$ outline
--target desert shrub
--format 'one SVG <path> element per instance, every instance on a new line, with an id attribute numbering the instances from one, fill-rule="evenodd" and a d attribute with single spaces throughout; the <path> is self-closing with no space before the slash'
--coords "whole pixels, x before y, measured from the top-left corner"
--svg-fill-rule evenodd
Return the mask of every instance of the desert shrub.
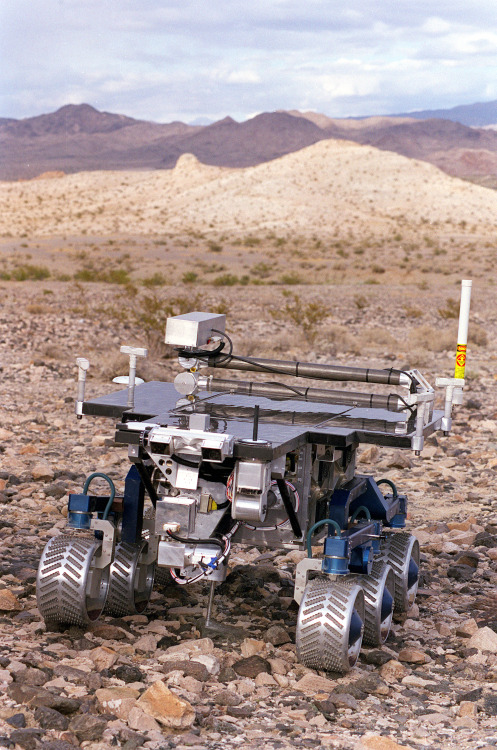
<path id="1" fill-rule="evenodd" d="M 113 284 L 128 284 L 130 281 L 129 273 L 124 269 L 111 269 L 104 273 L 100 275 L 100 280 Z"/>
<path id="2" fill-rule="evenodd" d="M 214 241 L 210 240 L 208 243 L 208 247 L 209 251 L 218 253 L 222 252 L 223 248 L 220 244 Z"/>
<path id="3" fill-rule="evenodd" d="M 423 311 L 418 307 L 414 305 L 405 304 L 404 306 L 404 310 L 406 314 L 409 318 L 418 318 L 422 317 L 423 313 Z"/>
<path id="4" fill-rule="evenodd" d="M 408 339 L 410 350 L 414 348 L 428 350 L 432 352 L 439 352 L 454 349 L 456 344 L 454 332 L 447 330 L 441 330 L 428 325 L 424 325 L 413 329 L 410 333 Z"/>
<path id="5" fill-rule="evenodd" d="M 50 273 L 49 269 L 43 266 L 39 266 L 30 264 L 26 264 L 13 269 L 10 273 L 10 277 L 18 281 L 35 280 L 42 280 L 50 277 Z"/>
<path id="6" fill-rule="evenodd" d="M 202 308 L 203 304 L 202 296 L 188 294 L 184 296 L 169 297 L 154 290 L 148 293 L 136 295 L 132 306 L 128 306 L 128 320 L 141 331 L 145 337 L 149 349 L 153 352 L 159 354 L 164 354 L 166 350 L 164 342 L 164 337 L 167 318 L 172 316 L 185 314 Z"/>
<path id="7" fill-rule="evenodd" d="M 229 273 L 217 277 L 211 282 L 215 286 L 233 286 L 239 283 L 239 280 L 237 276 Z"/>
<path id="8" fill-rule="evenodd" d="M 289 285 L 296 285 L 300 284 L 305 283 L 299 275 L 294 272 L 290 272 L 292 273 L 282 275 L 280 280 L 282 284 Z"/>
<path id="9" fill-rule="evenodd" d="M 249 235 L 242 240 L 243 245 L 247 246 L 248 247 L 253 247 L 258 245 L 261 243 L 261 239 L 253 236 Z"/>
<path id="10" fill-rule="evenodd" d="M 290 320 L 297 327 L 301 329 L 309 341 L 314 341 L 318 333 L 318 327 L 330 314 L 329 309 L 321 303 L 312 301 L 304 303 L 298 295 L 283 292 L 287 300 L 284 307 L 270 310 L 270 314 L 275 318 L 279 319 Z"/>
<path id="11" fill-rule="evenodd" d="M 182 282 L 186 284 L 195 283 L 198 279 L 198 275 L 196 272 L 192 271 L 188 271 L 183 274 L 182 278 Z"/>
<path id="12" fill-rule="evenodd" d="M 354 303 L 356 307 L 358 310 L 362 310 L 367 308 L 369 304 L 369 301 L 367 297 L 363 295 L 355 295 L 354 298 Z"/>
<path id="13" fill-rule="evenodd" d="M 166 284 L 166 280 L 164 276 L 160 272 L 155 272 L 152 276 L 146 277 L 142 280 L 143 285 L 147 287 L 162 286 Z"/>
<path id="14" fill-rule="evenodd" d="M 397 338 L 384 328 L 374 327 L 353 335 L 350 334 L 343 337 L 340 341 L 340 348 L 358 355 L 363 355 L 365 351 L 376 349 L 391 351 L 396 351 L 398 347 L 399 343 Z"/>
<path id="15" fill-rule="evenodd" d="M 129 284 L 131 280 L 128 272 L 124 269 L 110 269 L 106 271 L 99 272 L 91 268 L 81 268 L 73 276 L 74 280 L 80 282 L 90 282 L 88 283 L 103 282 L 113 284 Z"/>
<path id="16" fill-rule="evenodd" d="M 458 301 L 452 298 L 448 298 L 445 304 L 446 304 L 445 308 L 438 308 L 438 314 L 444 319 L 450 319 L 459 317 L 459 305 Z"/>
<path id="17" fill-rule="evenodd" d="M 471 324 L 469 327 L 468 338 L 469 343 L 475 344 L 479 346 L 486 347 L 488 344 L 488 336 L 486 331 L 482 326 L 476 325 Z"/>
<path id="18" fill-rule="evenodd" d="M 250 273 L 260 278 L 267 278 L 272 272 L 273 268 L 270 264 L 263 262 L 259 262 L 250 268 Z"/>
<path id="19" fill-rule="evenodd" d="M 32 315 L 36 315 L 45 314 L 51 312 L 51 310 L 49 306 L 45 304 L 37 303 L 31 303 L 26 306 L 26 311 Z"/>

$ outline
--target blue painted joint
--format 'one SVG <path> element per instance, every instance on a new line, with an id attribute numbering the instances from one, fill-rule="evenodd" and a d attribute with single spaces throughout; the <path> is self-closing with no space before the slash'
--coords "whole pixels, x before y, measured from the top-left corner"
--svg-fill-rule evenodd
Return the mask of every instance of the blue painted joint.
<path id="1" fill-rule="evenodd" d="M 89 529 L 91 521 L 91 499 L 89 495 L 83 494 L 70 494 L 68 504 L 68 526 L 77 529 Z"/>
<path id="2" fill-rule="evenodd" d="M 374 522 L 374 532 L 375 537 L 372 541 L 372 548 L 375 554 L 380 553 L 381 541 L 380 537 L 382 533 L 382 528 L 383 524 L 380 522 Z"/>
<path id="3" fill-rule="evenodd" d="M 331 537 L 327 537 L 324 541 L 324 554 L 322 562 L 322 572 L 329 574 L 344 575 L 349 572 L 349 542 L 347 538 Z"/>
<path id="4" fill-rule="evenodd" d="M 391 528 L 404 528 L 406 524 L 407 508 L 407 496 L 403 495 L 398 495 L 396 499 L 399 503 L 398 507 L 398 511 L 385 525 Z M 386 497 L 390 499 L 391 495 Z"/>
<path id="5" fill-rule="evenodd" d="M 404 514 L 396 514 L 390 521 L 388 525 L 391 528 L 404 528 L 406 524 L 406 518 Z"/>
<path id="6" fill-rule="evenodd" d="M 373 562 L 374 554 L 372 543 L 368 542 L 367 544 L 355 547 L 351 552 L 349 568 L 352 573 L 370 574 Z"/>

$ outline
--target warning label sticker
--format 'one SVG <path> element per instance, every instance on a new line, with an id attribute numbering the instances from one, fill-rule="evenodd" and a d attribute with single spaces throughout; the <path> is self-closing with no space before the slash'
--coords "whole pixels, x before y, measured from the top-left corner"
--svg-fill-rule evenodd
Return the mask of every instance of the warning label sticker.
<path id="1" fill-rule="evenodd" d="M 458 344 L 456 351 L 455 378 L 464 378 L 465 371 L 466 357 L 466 352 L 467 346 L 465 345 Z"/>

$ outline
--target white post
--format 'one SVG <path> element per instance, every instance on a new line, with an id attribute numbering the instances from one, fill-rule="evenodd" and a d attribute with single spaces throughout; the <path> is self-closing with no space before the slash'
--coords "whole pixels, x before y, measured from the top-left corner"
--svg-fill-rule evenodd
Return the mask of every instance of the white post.
<path id="1" fill-rule="evenodd" d="M 147 349 L 122 345 L 120 348 L 121 353 L 129 355 L 130 361 L 130 365 L 128 383 L 128 393 L 127 408 L 134 408 L 134 393 L 135 387 L 136 365 L 138 356 L 145 357 L 147 356 Z"/>
<path id="2" fill-rule="evenodd" d="M 468 332 L 472 282 L 471 280 L 462 280 L 461 285 L 461 297 L 460 306 L 459 323 L 456 352 L 455 369 L 454 378 L 462 381 L 461 386 L 464 385 Z M 462 404 L 462 387 L 460 388 L 455 388 L 453 396 L 453 404 Z"/>
<path id="3" fill-rule="evenodd" d="M 78 391 L 75 411 L 78 419 L 82 418 L 83 413 L 82 409 L 85 395 L 85 390 L 86 372 L 88 371 L 90 363 L 88 359 L 79 357 L 75 360 L 78 367 Z"/>

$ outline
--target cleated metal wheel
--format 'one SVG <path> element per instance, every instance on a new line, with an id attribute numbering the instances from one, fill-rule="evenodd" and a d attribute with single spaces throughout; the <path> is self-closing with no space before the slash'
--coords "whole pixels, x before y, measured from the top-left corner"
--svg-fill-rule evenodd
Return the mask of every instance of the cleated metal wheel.
<path id="1" fill-rule="evenodd" d="M 394 606 L 396 612 L 405 612 L 411 607 L 415 600 L 419 581 L 419 570 L 420 558 L 419 543 L 415 536 L 405 532 L 397 532 L 389 535 L 381 545 L 381 557 L 393 570 L 395 583 Z"/>
<path id="2" fill-rule="evenodd" d="M 155 572 L 155 578 L 154 583 L 158 586 L 169 586 L 173 581 L 171 575 L 170 568 L 160 567 L 157 566 Z"/>
<path id="3" fill-rule="evenodd" d="M 365 615 L 363 643 L 367 646 L 374 647 L 381 646 L 386 640 L 390 631 L 393 617 L 395 582 L 393 570 L 390 566 L 382 560 L 378 560 L 373 565 L 370 575 L 354 576 L 353 580 L 362 586 L 365 598 Z"/>
<path id="4" fill-rule="evenodd" d="M 364 594 L 360 585 L 356 583 L 344 583 L 320 579 L 316 579 L 306 584 L 298 615 L 296 635 L 297 655 L 302 664 L 308 668 L 345 673 L 353 667 L 358 659 L 363 637 L 365 611 Z"/>
<path id="5" fill-rule="evenodd" d="M 102 568 L 95 567 L 101 551 L 102 542 L 94 538 L 65 536 L 51 538 L 43 550 L 37 573 L 37 603 L 39 611 L 47 625 L 85 625 L 98 619 L 104 607 L 107 598 L 109 578 L 109 566 Z"/>
<path id="6" fill-rule="evenodd" d="M 155 562 L 149 563 L 143 563 L 143 556 L 147 552 L 148 542 L 144 539 L 141 543 L 133 544 L 122 542 L 116 546 L 115 556 L 110 569 L 109 591 L 104 611 L 105 614 L 116 617 L 121 617 L 143 612 L 149 602 L 154 582 Z"/>

